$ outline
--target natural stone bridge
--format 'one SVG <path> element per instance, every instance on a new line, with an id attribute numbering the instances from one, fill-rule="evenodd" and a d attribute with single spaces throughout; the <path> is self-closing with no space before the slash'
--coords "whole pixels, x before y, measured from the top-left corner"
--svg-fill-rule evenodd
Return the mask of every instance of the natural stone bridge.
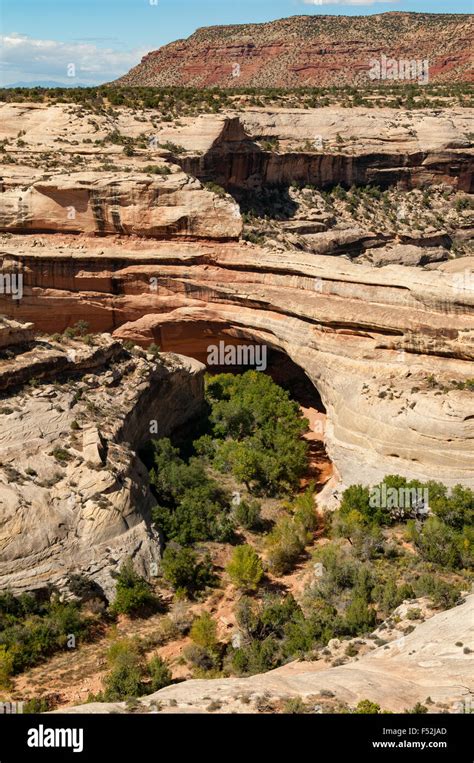
<path id="1" fill-rule="evenodd" d="M 96 240 L 89 243 L 87 252 L 69 247 L 65 250 L 22 246 L 21 252 L 4 253 L 4 262 L 24 270 L 24 298 L 14 305 L 4 297 L 0 307 L 48 332 L 59 331 L 81 319 L 87 321 L 93 331 L 114 331 L 116 337 L 131 339 L 144 346 L 153 342 L 165 349 L 204 359 L 207 346 L 225 336 L 261 343 L 287 354 L 307 374 L 319 391 L 328 415 L 326 438 L 327 450 L 344 483 L 372 482 L 391 472 L 413 477 L 473 485 L 472 439 L 474 434 L 474 419 L 468 411 L 472 393 L 451 384 L 472 378 L 473 339 L 472 292 L 460 289 L 456 279 L 445 274 L 392 265 L 381 269 L 351 263 L 345 259 L 290 252 L 285 256 L 252 245 L 205 243 L 155 243 L 151 248 L 128 250 Z"/>

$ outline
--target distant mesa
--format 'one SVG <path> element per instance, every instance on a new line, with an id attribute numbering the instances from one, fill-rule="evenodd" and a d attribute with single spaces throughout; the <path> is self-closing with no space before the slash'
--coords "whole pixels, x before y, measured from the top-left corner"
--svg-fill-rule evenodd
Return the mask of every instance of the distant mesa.
<path id="1" fill-rule="evenodd" d="M 26 81 L 21 81 L 5 84 L 1 84 L 0 87 L 5 88 L 33 88 L 37 87 L 46 88 L 68 88 L 89 87 L 91 86 L 84 83 L 77 82 L 72 78 L 67 82 L 62 82 L 50 80 Z"/>
<path id="2" fill-rule="evenodd" d="M 238 87 L 287 88 L 310 86 L 354 85 L 372 82 L 369 75 L 373 62 L 382 56 L 415 64 L 405 68 L 405 80 L 440 83 L 474 82 L 474 16 L 465 14 L 390 13 L 365 16 L 297 16 L 266 23 L 207 27 L 199 29 L 187 39 L 176 41 L 146 55 L 139 64 L 113 84 L 132 86 L 181 86 L 234 88 Z M 429 77 L 418 78 L 416 62 L 428 61 Z M 388 76 L 380 81 L 390 84 L 393 80 Z"/>

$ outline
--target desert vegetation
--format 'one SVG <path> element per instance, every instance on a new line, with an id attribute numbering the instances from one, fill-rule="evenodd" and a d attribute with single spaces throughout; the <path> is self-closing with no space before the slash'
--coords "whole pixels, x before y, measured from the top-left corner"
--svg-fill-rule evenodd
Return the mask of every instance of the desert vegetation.
<path id="1" fill-rule="evenodd" d="M 374 486 L 352 485 L 344 491 L 338 510 L 322 518 L 317 509 L 314 486 L 300 487 L 307 456 L 302 436 L 307 424 L 290 396 L 266 375 L 251 371 L 241 375 L 221 374 L 207 378 L 206 392 L 207 410 L 195 424 L 195 437 L 173 444 L 168 438 L 153 441 L 144 456 L 150 464 L 150 481 L 158 502 L 152 517 L 165 543 L 160 572 L 150 583 L 137 573 L 131 560 L 125 560 L 116 574 L 115 594 L 108 606 L 98 586 L 81 574 L 69 579 L 70 601 L 64 602 L 53 589 L 44 597 L 3 593 L 0 600 L 0 673 L 3 691 L 11 690 L 16 676 L 67 648 L 72 633 L 77 647 L 101 638 L 124 618 L 132 623 L 158 622 L 148 636 L 115 636 L 106 651 L 101 691 L 90 694 L 89 701 L 129 701 L 170 684 L 178 664 L 196 677 L 247 676 L 270 670 L 295 659 L 323 660 L 337 666 L 384 642 L 383 634 L 398 623 L 400 605 L 407 607 L 404 621 L 406 634 L 430 612 L 455 606 L 470 587 L 473 567 L 473 531 L 474 497 L 472 491 L 459 485 L 449 491 L 442 483 L 409 480 L 393 474 Z M 216 601 L 232 589 L 234 638 L 224 634 L 215 615 Z M 403 510 L 379 499 L 390 491 L 409 496 Z M 177 643 L 179 659 L 171 663 L 158 651 L 163 645 Z M 429 510 L 421 519 L 417 514 L 418 495 L 429 496 Z M 309 707 L 290 706 L 282 712 L 310 712 Z M 171 615 L 170 607 L 185 606 L 182 615 Z M 368 703 L 355 712 L 379 712 Z M 302 580 L 305 585 L 294 588 L 295 580 Z"/>
<path id="2" fill-rule="evenodd" d="M 209 378 L 206 389 L 207 413 L 198 426 L 203 433 L 193 443 L 190 456 L 185 460 L 167 438 L 151 443 L 153 465 L 150 472 L 150 479 L 157 498 L 153 518 L 167 545 L 163 557 L 163 575 L 175 591 L 192 595 L 213 581 L 209 557 L 199 552 L 198 545 L 206 542 L 239 543 L 239 527 L 248 532 L 259 533 L 263 527 L 259 498 L 286 498 L 294 503 L 282 507 L 283 515 L 266 539 L 273 568 L 282 570 L 302 553 L 316 526 L 312 490 L 304 497 L 292 498 L 306 469 L 307 447 L 301 437 L 307 426 L 296 403 L 266 375 L 250 371 L 242 375 L 222 374 Z M 227 572 L 238 588 L 256 589 L 264 575 L 260 557 L 250 544 L 237 545 Z M 228 479 L 225 488 L 219 473 Z"/>
<path id="3" fill-rule="evenodd" d="M 457 236 L 458 230 L 472 222 L 474 209 L 472 200 L 469 195 L 444 186 L 406 191 L 396 188 L 382 189 L 374 185 L 344 187 L 339 184 L 326 190 L 318 189 L 314 186 L 295 183 L 283 192 L 281 188 L 267 188 L 256 194 L 246 194 L 244 198 L 240 199 L 244 223 L 243 239 L 254 243 L 281 249 L 307 249 L 311 245 L 299 231 L 292 228 L 291 220 L 307 220 L 312 222 L 313 230 L 334 230 L 343 223 L 361 231 L 359 246 L 345 245 L 345 251 L 357 260 L 362 253 L 361 261 L 365 261 L 362 240 L 364 235 L 381 234 L 386 241 L 392 238 L 408 243 L 431 238 L 436 246 L 442 245 L 452 258 L 470 254 L 472 249 L 470 241 Z M 428 252 L 423 264 L 428 264 L 430 260 Z M 315 150 L 313 145 L 306 150 Z"/>
<path id="4" fill-rule="evenodd" d="M 405 109 L 420 108 L 437 108 L 449 106 L 473 107 L 472 90 L 468 83 L 419 84 L 415 83 L 386 83 L 378 86 L 374 83 L 357 86 L 345 86 L 286 88 L 259 88 L 255 87 L 224 89 L 214 88 L 174 87 L 110 86 L 71 88 L 0 88 L 0 100 L 7 102 L 73 103 L 92 113 L 124 106 L 136 109 L 153 109 L 162 114 L 163 122 L 184 116 L 194 116 L 200 113 L 215 113 L 238 106 L 318 108 L 328 106 Z"/>
<path id="5" fill-rule="evenodd" d="M 0 681 L 2 690 L 10 688 L 13 676 L 45 659 L 58 651 L 76 646 L 76 640 L 86 640 L 91 637 L 98 625 L 98 618 L 84 613 L 77 602 L 63 602 L 52 591 L 43 599 L 31 594 L 16 596 L 7 591 L 0 593 Z M 75 642 L 70 642 L 72 634 Z"/>

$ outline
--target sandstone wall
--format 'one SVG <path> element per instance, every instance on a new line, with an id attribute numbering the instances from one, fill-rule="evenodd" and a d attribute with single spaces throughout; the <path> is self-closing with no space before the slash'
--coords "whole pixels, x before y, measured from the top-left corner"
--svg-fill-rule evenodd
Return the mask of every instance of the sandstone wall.
<path id="1" fill-rule="evenodd" d="M 286 254 L 238 244 L 157 244 L 151 249 L 100 248 L 100 254 L 56 250 L 53 257 L 38 247 L 5 253 L 5 261 L 24 267 L 25 295 L 17 306 L 3 297 L 0 308 L 32 322 L 44 330 L 60 329 L 83 318 L 95 331 L 115 329 L 115 336 L 136 341 L 146 346 L 153 341 L 164 349 L 205 359 L 207 346 L 223 335 L 260 342 L 287 353 L 306 373 L 318 389 L 328 413 L 326 445 L 344 484 L 376 482 L 387 473 L 473 485 L 474 468 L 472 449 L 474 420 L 471 415 L 471 392 L 459 386 L 474 375 L 472 365 L 474 328 L 472 291 L 462 288 L 454 275 L 390 265 L 382 269 L 351 263 L 345 259 L 292 252 Z"/>
<path id="2" fill-rule="evenodd" d="M 98 175 L 94 173 L 76 173 L 72 176 L 58 175 L 47 181 L 36 181 L 25 190 L 17 187 L 0 195 L 0 230 L 39 231 L 61 231 L 73 233 L 93 233 L 101 235 L 116 233 L 127 235 L 139 234 L 146 237 L 173 239 L 200 238 L 232 239 L 240 237 L 242 226 L 238 205 L 228 196 L 222 198 L 204 189 L 198 181 L 180 173 L 156 179 L 143 175 Z"/>
<path id="3" fill-rule="evenodd" d="M 117 571 L 125 558 L 132 557 L 137 570 L 149 578 L 160 558 L 160 539 L 150 523 L 150 511 L 155 502 L 149 489 L 148 474 L 136 451 L 150 439 L 150 420 L 156 421 L 159 436 L 165 436 L 198 411 L 203 399 L 203 365 L 174 355 L 159 360 L 128 355 L 119 344 L 106 337 L 94 339 L 102 346 L 92 350 L 80 342 L 72 341 L 62 345 L 41 341 L 29 352 L 43 361 L 40 372 L 30 356 L 28 364 L 42 385 L 17 386 L 26 380 L 21 370 L 14 386 L 4 394 L 0 407 L 0 589 L 9 588 L 15 593 L 40 589 L 51 583 L 63 589 L 70 573 L 83 573 L 95 580 L 110 598 L 116 588 L 111 573 Z M 21 362 L 21 355 L 13 360 L 0 360 L 0 381 L 7 365 L 11 369 Z M 67 368 L 57 366 L 57 356 L 66 356 Z M 101 365 L 95 358 L 98 348 L 103 352 Z"/>
<path id="4" fill-rule="evenodd" d="M 246 137 L 239 130 L 231 138 L 223 133 L 199 156 L 186 155 L 177 159 L 185 171 L 204 180 L 212 179 L 226 187 L 245 189 L 257 188 L 263 185 L 289 185 L 295 182 L 329 188 L 339 184 L 344 186 L 373 184 L 385 188 L 396 185 L 405 190 L 443 183 L 468 192 L 473 192 L 474 154 L 468 138 L 470 113 L 456 110 L 450 120 L 445 114 L 436 118 L 432 112 L 395 112 L 389 109 L 379 109 L 375 112 L 365 109 L 260 109 L 246 109 L 238 115 Z M 262 140 L 278 140 L 278 148 L 264 151 Z M 183 130 L 168 130 L 170 139 L 180 142 Z"/>

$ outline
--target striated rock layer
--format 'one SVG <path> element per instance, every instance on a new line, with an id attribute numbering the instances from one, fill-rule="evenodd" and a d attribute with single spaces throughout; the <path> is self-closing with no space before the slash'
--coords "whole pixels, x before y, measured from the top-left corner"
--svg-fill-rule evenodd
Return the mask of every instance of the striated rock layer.
<path id="1" fill-rule="evenodd" d="M 132 340 L 146 346 L 153 341 L 165 350 L 177 351 L 206 361 L 208 345 L 225 336 L 268 345 L 271 350 L 284 352 L 307 373 L 319 392 L 328 414 L 325 444 L 344 484 L 374 482 L 388 473 L 474 485 L 472 393 L 463 386 L 473 376 L 474 299 L 466 257 L 459 261 L 460 273 L 431 272 L 394 265 L 379 268 L 351 263 L 345 258 L 293 252 L 272 252 L 247 244 L 162 243 L 123 246 L 89 242 L 88 249 L 62 245 L 43 236 L 33 248 L 23 239 L 10 239 L 3 247 L 2 269 L 20 269 L 24 276 L 24 297 L 17 303 L 0 296 L 0 311 L 32 322 L 45 331 L 60 330 L 80 319 L 88 321 L 93 331 L 115 331 L 115 337 Z"/>
<path id="2" fill-rule="evenodd" d="M 157 238 L 202 238 L 237 239 L 243 229 L 238 205 L 228 196 L 221 198 L 203 188 L 198 180 L 181 173 L 157 179 L 142 175 L 83 173 L 71 176 L 58 174 L 51 180 L 34 181 L 26 191 L 19 186 L 3 192 L 0 213 L 0 229 L 26 232 L 37 231 L 52 231 L 95 233 L 101 235 L 115 233 Z"/>
<path id="3" fill-rule="evenodd" d="M 295 180 L 326 185 L 373 182 L 402 188 L 443 183 L 465 191 L 472 188 L 471 114 L 470 110 L 402 112 L 385 109 L 253 109 L 152 126 L 153 109 L 139 122 L 129 109 L 120 110 L 110 125 L 101 113 L 93 125 L 76 111 L 62 106 L 3 105 L 0 135 L 16 159 L 5 167 L 0 204 L 0 225 L 5 232 L 0 244 L 0 273 L 23 279 L 21 300 L 0 289 L 0 314 L 34 323 L 38 329 L 52 333 L 84 320 L 94 332 L 108 331 L 146 346 L 152 342 L 206 362 L 208 346 L 221 338 L 267 344 L 272 351 L 286 353 L 313 380 L 327 411 L 326 447 L 344 484 L 375 482 L 388 473 L 474 485 L 472 393 L 474 320 L 473 263 L 467 256 L 446 262 L 447 269 L 429 270 L 394 264 L 378 267 L 350 262 L 348 256 L 360 250 L 369 262 L 432 260 L 452 256 L 450 252 L 430 253 L 427 247 L 450 245 L 441 228 L 416 232 L 408 239 L 321 217 L 305 220 L 286 218 L 287 232 L 304 232 L 307 250 L 272 250 L 238 241 L 242 225 L 237 203 L 216 182 L 245 195 L 249 190 L 279 183 L 284 209 L 286 186 Z M 65 143 L 74 130 L 91 170 L 67 175 L 53 171 L 44 176 L 27 162 L 37 153 L 69 156 L 79 148 Z M 139 139 L 131 157 L 123 155 L 123 146 L 106 142 L 105 151 L 113 153 L 116 170 L 101 170 L 98 163 L 106 136 L 112 129 Z M 11 146 L 20 114 L 26 129 L 20 145 Z M 23 375 L 30 362 L 42 373 L 43 358 L 23 360 Z M 262 151 L 263 140 L 279 141 L 272 151 Z M 406 246 L 424 243 L 425 255 Z M 402 243 L 406 248 L 383 250 L 384 245 Z M 156 138 L 158 148 L 149 148 L 149 136 Z M 146 170 L 154 154 L 159 163 Z"/>
<path id="4" fill-rule="evenodd" d="M 204 181 L 213 181 L 229 189 L 246 191 L 266 186 L 287 186 L 293 183 L 313 184 L 320 188 L 329 188 L 340 183 L 345 186 L 374 184 L 386 189 L 397 184 L 400 189 L 421 188 L 440 183 L 469 192 L 473 190 L 474 151 L 472 147 L 473 121 L 472 109 L 459 108 L 441 112 L 428 109 L 421 111 L 400 111 L 388 108 L 373 109 L 328 107 L 316 109 L 252 108 L 220 115 L 202 115 L 195 119 L 183 117 L 178 125 L 164 123 L 157 134 L 159 140 L 180 147 L 181 151 L 173 158 L 186 172 Z M 267 147 L 268 141 L 277 141 L 273 149 Z"/>
<path id="5" fill-rule="evenodd" d="M 53 583 L 62 589 L 70 573 L 83 573 L 95 580 L 109 597 L 115 588 L 112 576 L 127 556 L 133 557 L 137 570 L 149 577 L 160 557 L 160 539 L 151 525 L 150 511 L 154 504 L 149 488 L 148 473 L 135 451 L 150 439 L 150 420 L 156 421 L 156 430 L 163 437 L 198 411 L 203 399 L 203 366 L 195 361 L 174 355 L 162 356 L 157 360 L 150 355 L 130 355 L 118 341 L 104 335 L 95 337 L 93 347 L 75 339 L 59 343 L 42 339 L 16 349 L 15 358 L 0 359 L 0 489 L 0 590 L 10 589 L 16 593 L 38 589 Z"/>
<path id="6" fill-rule="evenodd" d="M 464 82 L 473 80 L 474 26 L 469 14 L 428 14 L 391 12 L 364 16 L 297 16 L 264 23 L 206 27 L 199 29 L 187 39 L 176 41 L 146 55 L 138 65 L 114 84 L 136 86 L 253 87 L 290 87 L 370 83 L 369 73 L 374 59 L 380 61 L 382 54 L 391 59 L 429 60 L 428 78 L 433 82 Z M 426 83 L 427 76 L 419 67 L 414 78 Z M 391 80 L 387 78 L 380 81 L 390 84 Z M 414 75 L 403 72 L 407 79 Z"/>
<path id="7" fill-rule="evenodd" d="M 238 237 L 241 229 L 236 207 L 232 200 L 202 188 L 196 178 L 243 192 L 267 186 L 288 186 L 294 183 L 314 184 L 319 188 L 373 184 L 386 188 L 396 185 L 401 189 L 422 188 L 441 183 L 466 192 L 474 191 L 473 111 L 468 108 L 408 111 L 385 108 L 255 108 L 181 118 L 176 123 L 156 122 L 159 115 L 155 109 L 145 110 L 139 121 L 131 109 L 121 108 L 112 124 L 101 114 L 88 121 L 63 104 L 4 104 L 0 104 L 0 141 L 8 141 L 9 163 L 3 167 L 0 188 L 0 229 L 4 229 L 137 234 L 162 238 L 205 237 L 220 239 Z M 122 146 L 106 142 L 113 128 L 123 139 L 136 140 L 145 134 L 148 148 L 137 148 L 131 157 L 124 155 Z M 18 123 L 24 125 L 23 145 L 17 143 Z M 50 157 L 44 161 L 47 174 L 40 172 L 38 157 Z M 114 171 L 103 167 L 103 160 L 113 161 Z M 70 173 L 55 169 L 70 162 Z M 149 168 L 171 173 L 156 177 Z M 73 144 L 68 137 L 73 134 L 78 138 Z"/>

